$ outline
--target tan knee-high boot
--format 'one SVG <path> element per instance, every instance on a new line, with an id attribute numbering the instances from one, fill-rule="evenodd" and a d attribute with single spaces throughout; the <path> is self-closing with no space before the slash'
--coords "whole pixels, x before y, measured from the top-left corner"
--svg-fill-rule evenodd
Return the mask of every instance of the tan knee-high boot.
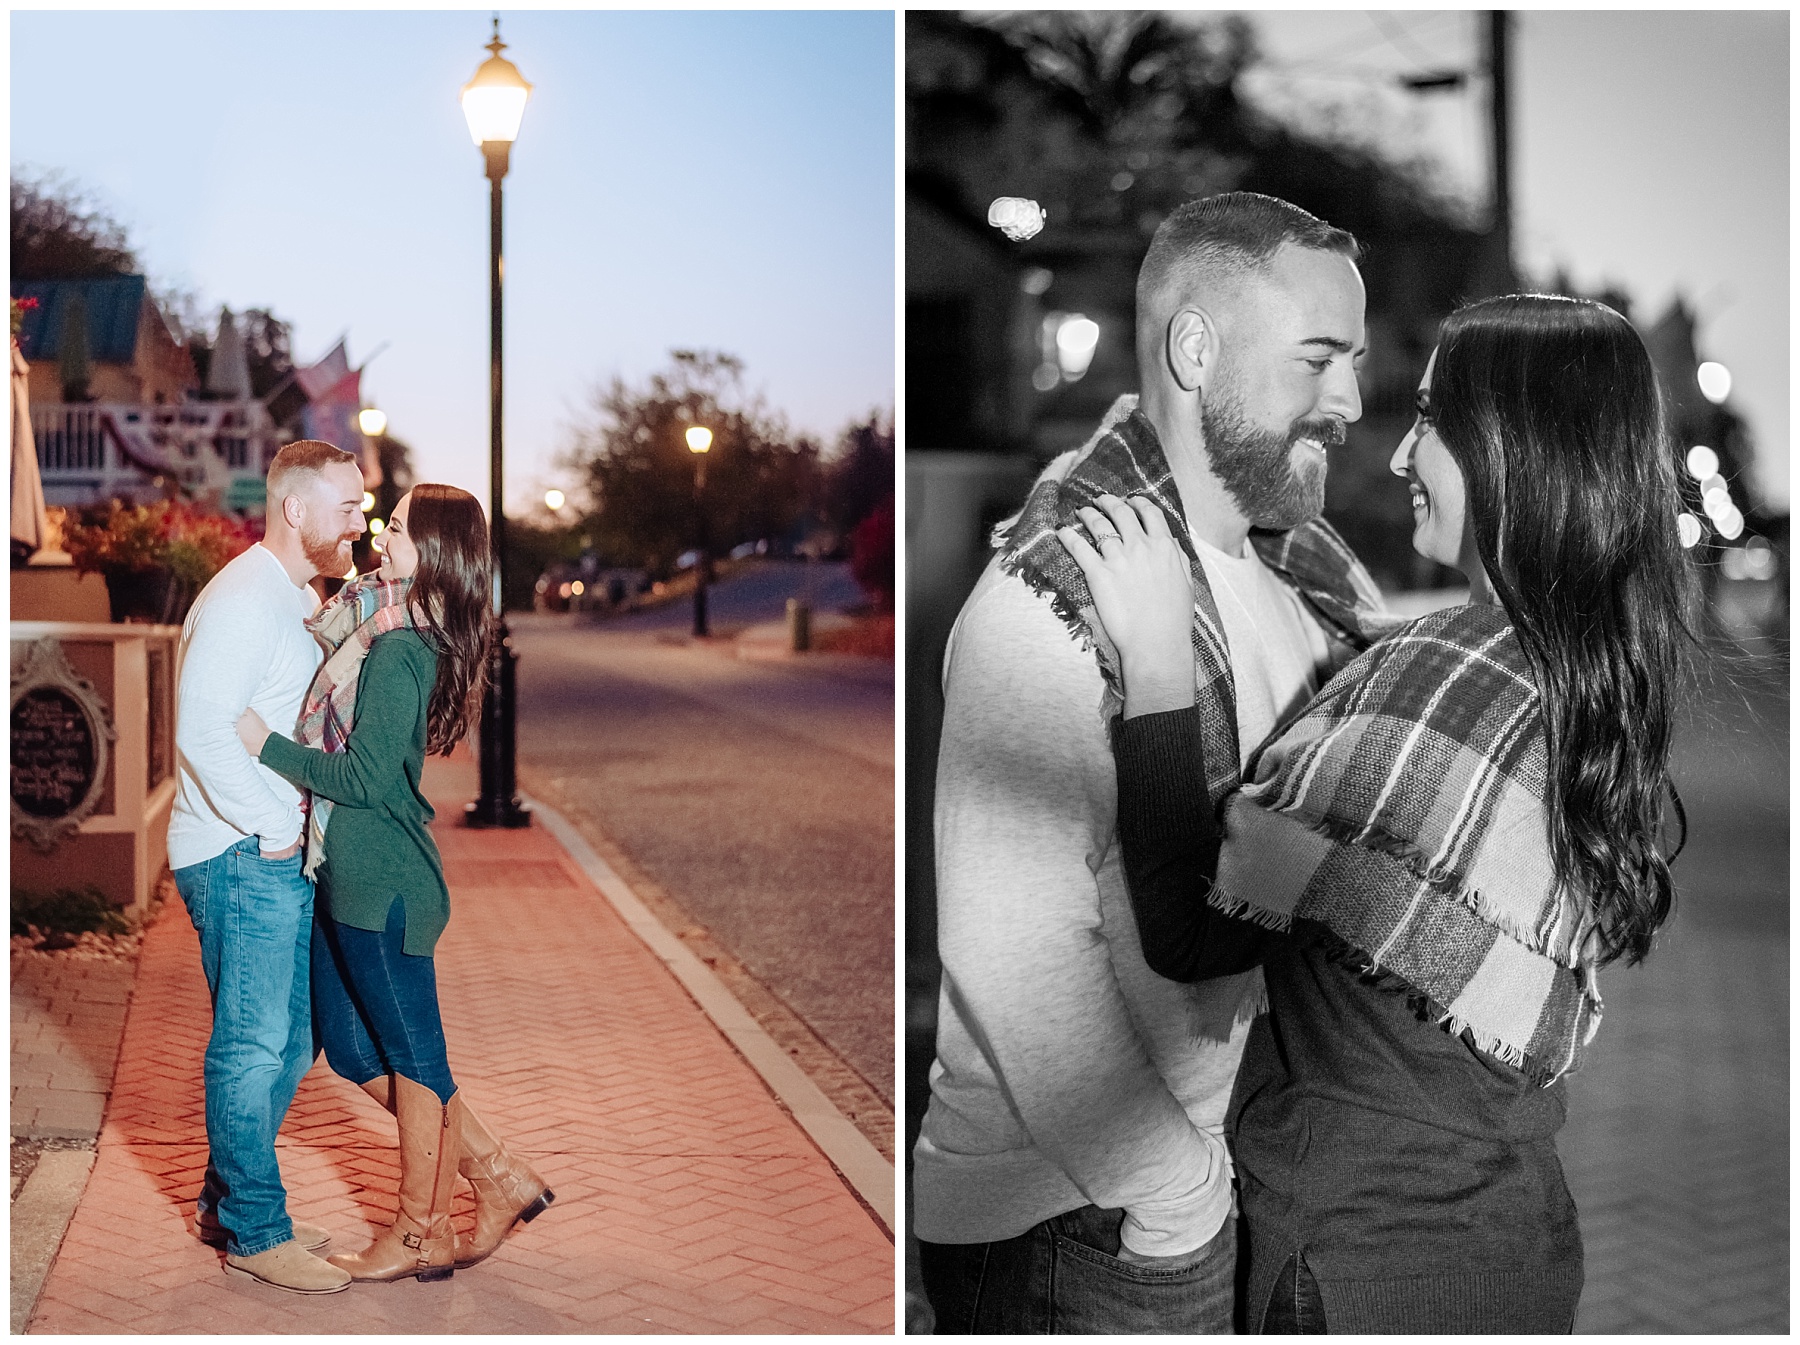
<path id="1" fill-rule="evenodd" d="M 554 1201 L 554 1193 L 530 1166 L 507 1149 L 479 1120 L 464 1110 L 460 1173 L 469 1179 L 476 1195 L 476 1216 L 473 1234 L 458 1240 L 456 1266 L 459 1270 L 477 1263 L 497 1249 L 515 1223 L 531 1221 Z"/>
<path id="2" fill-rule="evenodd" d="M 457 1171 L 472 1184 L 476 1200 L 475 1226 L 472 1235 L 458 1238 L 455 1267 L 462 1270 L 479 1262 L 496 1250 L 514 1224 L 531 1221 L 554 1201 L 555 1195 L 531 1166 L 508 1149 L 465 1104 L 462 1114 L 462 1147 Z M 382 1106 L 391 1110 L 390 1076 L 379 1076 L 360 1085 Z"/>
<path id="3" fill-rule="evenodd" d="M 456 1163 L 461 1147 L 461 1094 L 442 1104 L 432 1089 L 398 1074 L 394 1076 L 392 1098 L 399 1136 L 401 1171 L 395 1222 L 362 1252 L 328 1258 L 357 1280 L 389 1281 L 415 1275 L 422 1282 L 449 1278 L 454 1268 L 456 1240 L 450 1217 Z"/>

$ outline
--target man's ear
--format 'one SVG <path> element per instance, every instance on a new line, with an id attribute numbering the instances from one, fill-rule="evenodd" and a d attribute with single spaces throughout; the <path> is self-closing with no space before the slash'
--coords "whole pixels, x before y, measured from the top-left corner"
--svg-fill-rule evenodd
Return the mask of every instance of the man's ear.
<path id="1" fill-rule="evenodd" d="M 305 513 L 304 501 L 297 494 L 288 494 L 282 499 L 281 506 L 282 516 L 289 526 L 297 530 L 301 529 Z"/>
<path id="2" fill-rule="evenodd" d="M 1172 377 L 1179 387 L 1190 392 L 1198 390 L 1217 362 L 1219 346 L 1216 324 L 1208 311 L 1195 307 L 1186 307 L 1177 311 L 1170 320 L 1166 338 L 1167 345 L 1166 354 Z"/>

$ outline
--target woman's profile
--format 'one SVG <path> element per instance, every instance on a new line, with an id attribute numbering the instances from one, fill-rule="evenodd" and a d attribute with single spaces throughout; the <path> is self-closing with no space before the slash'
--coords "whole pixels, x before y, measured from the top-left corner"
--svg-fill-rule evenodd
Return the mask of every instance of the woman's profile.
<path id="1" fill-rule="evenodd" d="M 1419 390 L 1418 417 L 1390 464 L 1412 492 L 1415 548 L 1468 576 L 1471 602 L 1409 622 L 1345 666 L 1298 716 L 1264 742 L 1222 810 L 1209 802 L 1188 642 L 1190 554 L 1154 504 L 1108 497 L 1060 535 L 1083 569 L 1122 666 L 1124 709 L 1115 722 L 1121 842 L 1146 961 L 1163 976 L 1193 981 L 1263 966 L 1271 1009 L 1251 1029 L 1228 1125 L 1251 1250 L 1246 1314 L 1251 1331 L 1568 1332 L 1582 1286 L 1581 1234 L 1553 1142 L 1565 1116 L 1564 1082 L 1600 1026 L 1599 968 L 1642 960 L 1671 910 L 1673 888 L 1664 839 L 1671 723 L 1694 580 L 1678 535 L 1676 461 L 1651 360 L 1628 322 L 1600 303 L 1520 294 L 1469 305 L 1447 319 Z"/>

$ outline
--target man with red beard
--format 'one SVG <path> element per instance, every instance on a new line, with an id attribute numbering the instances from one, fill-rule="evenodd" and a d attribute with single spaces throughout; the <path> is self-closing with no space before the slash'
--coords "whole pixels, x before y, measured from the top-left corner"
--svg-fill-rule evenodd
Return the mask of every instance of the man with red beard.
<path id="1" fill-rule="evenodd" d="M 363 533 L 363 478 L 354 456 L 322 441 L 304 440 L 282 447 L 267 473 L 267 535 L 224 567 L 199 595 L 184 625 L 178 658 L 177 789 L 168 835 L 169 865 L 198 936 L 214 1012 L 204 1067 L 209 1165 L 196 1205 L 199 1236 L 226 1249 L 226 1269 L 298 1293 L 330 1293 L 348 1287 L 350 1276 L 313 1253 L 329 1243 L 326 1231 L 290 1220 L 274 1147 L 276 1133 L 314 1054 L 309 972 L 313 887 L 302 871 L 300 794 L 290 783 L 248 756 L 235 727 L 247 707 L 272 724 L 294 725 L 322 653 L 304 623 L 319 604 L 310 582 L 318 574 L 342 576 L 350 569 L 352 543 Z"/>
<path id="2" fill-rule="evenodd" d="M 1215 803 L 1234 787 L 1248 754 L 1382 625 L 1378 591 L 1344 543 L 1321 520 L 1327 455 L 1361 413 L 1355 366 L 1364 349 L 1364 293 L 1352 237 L 1282 200 L 1234 192 L 1181 206 L 1158 229 L 1138 274 L 1136 338 L 1142 396 L 1120 398 L 1087 445 L 1053 462 L 994 540 L 998 553 L 962 610 L 944 662 L 945 715 L 936 783 L 935 848 L 943 980 L 931 1102 L 915 1149 L 914 1216 L 925 1286 L 941 1333 L 1230 1333 L 1236 1244 L 1231 1162 L 1223 1137 L 1228 1100 L 1249 1024 L 1262 1003 L 1260 972 L 1183 986 L 1146 967 L 1127 896 L 1116 832 L 1117 784 L 1107 725 L 1121 701 L 1119 660 L 1057 530 L 1085 521 L 1102 551 L 1120 540 L 1092 505 L 1103 496 L 1147 496 L 1186 545 L 1198 592 L 1193 624 L 1194 669 Z"/>

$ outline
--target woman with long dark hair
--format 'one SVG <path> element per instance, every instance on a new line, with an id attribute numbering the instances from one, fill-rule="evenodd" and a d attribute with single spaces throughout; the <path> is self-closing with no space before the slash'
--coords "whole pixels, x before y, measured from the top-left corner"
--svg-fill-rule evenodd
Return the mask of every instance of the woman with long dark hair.
<path id="1" fill-rule="evenodd" d="M 311 963 L 315 1025 L 332 1070 L 364 1088 L 397 1118 L 402 1172 L 396 1220 L 364 1252 L 329 1257 L 357 1280 L 442 1279 L 490 1254 L 516 1222 L 531 1220 L 555 1198 L 539 1176 L 495 1138 L 466 1106 L 448 1067 L 432 953 L 449 917 L 449 894 L 428 825 L 434 814 L 420 783 L 426 754 L 448 755 L 470 729 L 481 704 L 491 638 L 492 569 L 486 521 L 475 497 L 448 485 L 420 484 L 399 501 L 377 543 L 383 559 L 377 572 L 352 581 L 308 622 L 327 652 L 302 711 L 297 743 L 271 733 L 253 710 L 238 725 L 248 751 L 310 793 L 306 871 L 318 881 Z M 476 1223 L 472 1236 L 458 1236 L 449 1220 L 454 1181 L 459 1170 L 475 1189 Z"/>
<path id="2" fill-rule="evenodd" d="M 1419 389 L 1418 417 L 1390 464 L 1411 488 L 1418 551 L 1466 573 L 1471 602 L 1403 625 L 1341 669 L 1297 717 L 1266 740 L 1221 808 L 1208 797 L 1188 634 L 1193 601 L 1188 544 L 1149 501 L 1106 498 L 1060 535 L 1083 569 L 1122 670 L 1124 712 L 1114 721 L 1121 846 L 1146 960 L 1161 975 L 1189 982 L 1263 966 L 1269 1005 L 1248 1036 L 1228 1124 L 1251 1252 L 1245 1312 L 1250 1331 L 1568 1332 L 1583 1283 L 1580 1230 L 1553 1143 L 1564 1118 L 1564 1082 L 1600 1024 L 1599 967 L 1642 960 L 1670 911 L 1674 889 L 1662 843 L 1673 703 L 1694 579 L 1678 538 L 1676 458 L 1651 362 L 1631 325 L 1600 303 L 1522 294 L 1471 304 L 1448 319 Z"/>

